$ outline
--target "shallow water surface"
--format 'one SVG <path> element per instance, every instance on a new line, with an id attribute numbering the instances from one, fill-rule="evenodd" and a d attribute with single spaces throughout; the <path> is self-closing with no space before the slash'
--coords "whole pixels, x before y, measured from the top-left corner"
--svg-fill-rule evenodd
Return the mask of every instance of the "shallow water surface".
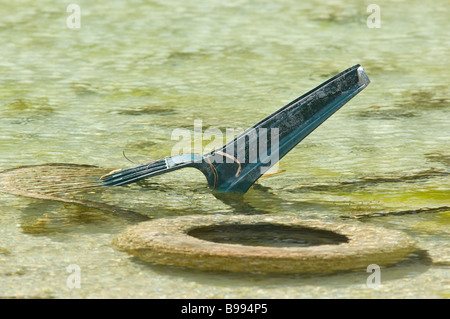
<path id="1" fill-rule="evenodd" d="M 448 3 L 440 0 L 432 6 L 420 1 L 377 1 L 381 11 L 381 28 L 371 29 L 366 25 L 368 2 L 282 1 L 212 1 L 80 1 L 81 28 L 72 30 L 66 25 L 68 1 L 60 3 L 24 0 L 1 4 L 0 33 L 4 43 L 0 49 L 0 171 L 21 165 L 52 163 L 90 164 L 109 169 L 125 167 L 169 155 L 177 141 L 171 138 L 175 128 L 194 129 L 194 120 L 201 120 L 203 129 L 216 128 L 225 134 L 226 129 L 247 128 L 330 77 L 359 62 L 373 82 L 280 161 L 278 169 L 286 172 L 262 179 L 243 196 L 213 196 L 200 172 L 187 169 L 167 174 L 130 186 L 77 193 L 76 198 L 107 205 L 94 207 L 0 193 L 0 297 L 81 298 L 398 298 L 449 298 L 450 142 Z M 140 220 L 111 210 L 107 207 L 120 207 L 150 219 L 202 214 L 263 214 L 318 218 L 366 223 L 403 231 L 417 240 L 418 253 L 402 263 L 381 270 L 381 287 L 374 289 L 366 286 L 367 270 L 320 276 L 304 275 L 275 276 L 204 272 L 144 263 L 117 249 L 112 243 L 117 234 Z M 79 265 L 82 286 L 70 290 L 68 265 Z"/>

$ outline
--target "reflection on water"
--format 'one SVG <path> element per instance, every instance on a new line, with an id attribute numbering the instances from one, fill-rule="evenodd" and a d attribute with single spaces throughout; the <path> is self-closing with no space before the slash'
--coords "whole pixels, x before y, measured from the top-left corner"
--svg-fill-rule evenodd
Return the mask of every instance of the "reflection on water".
<path id="1" fill-rule="evenodd" d="M 99 2 L 78 1 L 82 11 L 81 29 L 73 30 L 66 28 L 66 6 L 47 1 L 25 1 L 2 4 L 0 66 L 0 170 L 22 165 L 36 165 L 44 163 L 72 163 L 121 168 L 169 155 L 176 142 L 170 138 L 175 127 L 193 130 L 195 120 L 203 120 L 203 129 L 247 128 L 274 111 L 347 67 L 360 62 L 372 81 L 369 87 L 351 101 L 280 161 L 280 169 L 286 172 L 260 180 L 245 196 L 222 196 L 211 193 L 202 174 L 194 170 L 184 170 L 167 174 L 130 186 L 76 193 L 75 200 L 62 202 L 20 197 L 0 193 L 0 296 L 77 297 L 283 297 L 449 297 L 442 281 L 450 257 L 448 239 L 450 185 L 449 164 L 449 45 L 447 32 L 448 4 L 441 0 L 432 7 L 418 1 L 403 3 L 380 2 L 382 23 L 379 29 L 367 29 L 367 3 L 356 4 L 345 0 L 330 4 L 314 1 L 255 2 L 240 0 L 221 2 L 214 1 L 182 3 L 178 1 L 126 2 L 117 1 Z M 121 213 L 127 211 L 149 219 L 195 214 L 282 214 L 307 218 L 342 219 L 360 217 L 361 222 L 402 230 L 418 240 L 419 247 L 428 253 L 433 262 L 425 267 L 422 256 L 382 271 L 383 291 L 371 290 L 365 286 L 367 275 L 364 268 L 360 273 L 288 278 L 251 276 L 243 278 L 175 269 L 161 269 L 137 261 L 110 245 L 114 236 L 136 220 Z M 68 264 L 79 264 L 85 279 L 80 290 L 68 290 L 65 284 Z M 230 286 L 223 282 L 235 277 Z"/>

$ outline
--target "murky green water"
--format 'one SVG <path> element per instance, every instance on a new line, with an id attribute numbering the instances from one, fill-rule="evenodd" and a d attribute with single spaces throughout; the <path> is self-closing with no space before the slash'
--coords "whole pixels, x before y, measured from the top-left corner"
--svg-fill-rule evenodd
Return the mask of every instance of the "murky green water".
<path id="1" fill-rule="evenodd" d="M 94 209 L 0 193 L 0 297 L 84 297 L 209 298 L 396 297 L 449 298 L 450 144 L 448 1 L 437 1 L 431 6 L 422 1 L 380 1 L 381 29 L 369 29 L 366 24 L 368 2 L 270 1 L 100 1 L 77 1 L 81 8 L 81 29 L 66 27 L 68 1 L 27 1 L 0 3 L 0 168 L 53 162 L 87 164 L 116 168 L 131 166 L 122 153 L 137 163 L 169 155 L 176 142 L 170 138 L 175 127 L 193 129 L 194 120 L 202 120 L 203 128 L 246 128 L 345 68 L 361 63 L 373 83 L 279 162 L 283 173 L 262 180 L 241 199 L 220 200 L 212 195 L 203 176 L 198 171 L 183 170 L 155 178 L 143 184 L 117 188 L 86 196 L 157 218 L 194 214 L 267 214 L 343 220 L 358 218 L 360 222 L 401 230 L 416 238 L 422 252 L 401 264 L 381 270 L 381 287 L 372 289 L 366 286 L 367 270 L 323 276 L 270 276 L 211 273 L 146 264 L 118 250 L 111 244 L 114 236 L 136 221 Z M 68 289 L 66 268 L 73 263 L 81 268 L 81 288 Z"/>

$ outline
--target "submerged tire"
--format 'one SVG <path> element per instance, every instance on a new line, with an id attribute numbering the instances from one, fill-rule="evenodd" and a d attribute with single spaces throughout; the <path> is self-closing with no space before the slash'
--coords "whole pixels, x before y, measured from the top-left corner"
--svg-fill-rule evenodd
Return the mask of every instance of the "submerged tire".
<path id="1" fill-rule="evenodd" d="M 357 223 L 347 223 L 319 220 L 304 220 L 290 217 L 264 216 L 240 216 L 208 215 L 206 216 L 188 216 L 153 220 L 130 227 L 115 239 L 115 244 L 120 248 L 142 259 L 153 263 L 186 267 L 204 270 L 261 273 L 326 273 L 343 270 L 361 269 L 365 271 L 368 265 L 375 264 L 381 266 L 396 263 L 406 258 L 416 249 L 413 240 L 402 232 Z"/>

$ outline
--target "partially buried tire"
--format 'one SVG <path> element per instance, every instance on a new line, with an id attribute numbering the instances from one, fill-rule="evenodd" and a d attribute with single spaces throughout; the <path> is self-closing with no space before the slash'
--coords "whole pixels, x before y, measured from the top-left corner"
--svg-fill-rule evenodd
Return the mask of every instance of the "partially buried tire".
<path id="1" fill-rule="evenodd" d="M 325 220 L 307 220 L 291 217 L 259 215 L 247 216 L 201 215 L 159 219 L 146 222 L 130 227 L 115 239 L 115 245 L 147 262 L 213 271 L 250 272 L 255 273 L 327 273 L 345 270 L 365 269 L 371 264 L 382 266 L 393 264 L 405 259 L 416 249 L 413 240 L 402 232 L 364 224 Z"/>

